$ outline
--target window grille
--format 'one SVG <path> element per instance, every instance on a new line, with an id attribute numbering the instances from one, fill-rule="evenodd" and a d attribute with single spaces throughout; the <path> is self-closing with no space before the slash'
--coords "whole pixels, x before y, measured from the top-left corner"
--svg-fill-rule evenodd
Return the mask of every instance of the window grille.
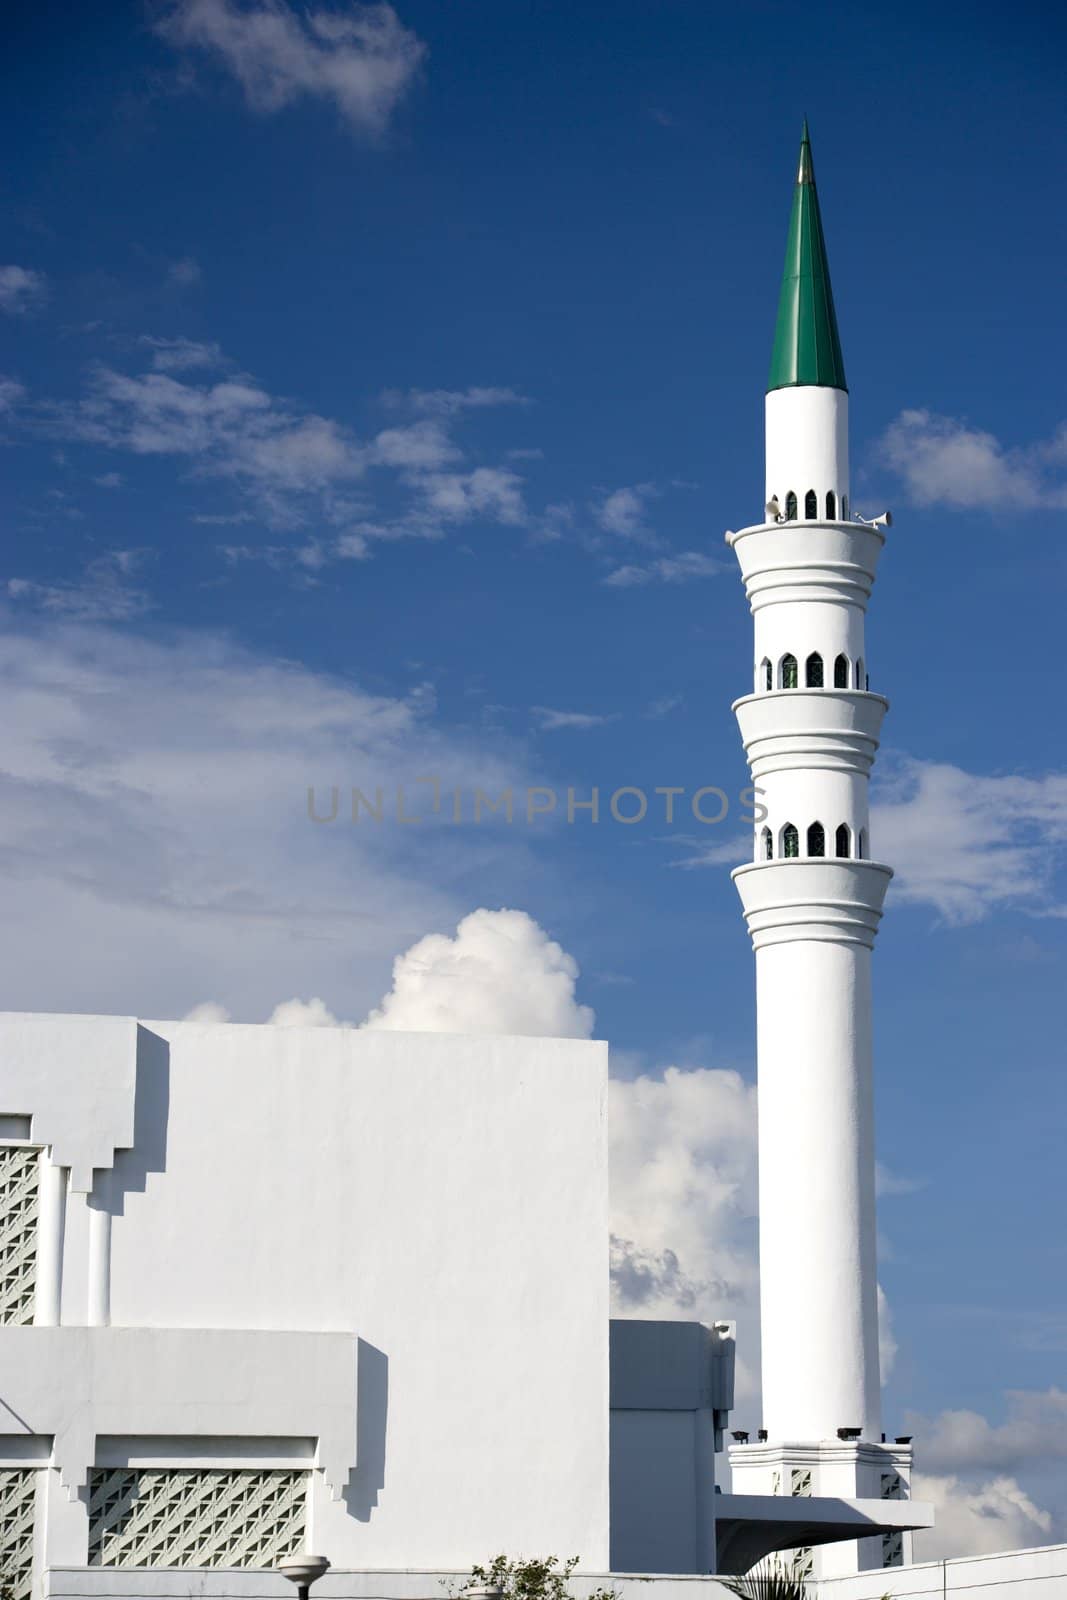
<path id="1" fill-rule="evenodd" d="M 782 657 L 781 668 L 781 685 L 783 689 L 795 689 L 798 685 L 798 666 L 796 657 L 790 653 Z"/>
<path id="2" fill-rule="evenodd" d="M 899 1566 L 903 1564 L 903 1536 L 899 1530 L 882 1535 L 882 1567 Z M 902 1478 L 895 1472 L 881 1473 L 881 1499 L 900 1500 L 905 1498 L 905 1490 Z"/>
<path id="3" fill-rule="evenodd" d="M 14 1600 L 28 1600 L 31 1590 L 35 1504 L 38 1472 L 33 1468 L 0 1469 L 0 1547 L 3 1553 L 2 1571 L 4 1586 Z"/>
<path id="4" fill-rule="evenodd" d="M 825 855 L 825 831 L 820 822 L 813 822 L 807 830 L 807 854 L 812 857 L 821 857 Z"/>
<path id="5" fill-rule="evenodd" d="M 806 687 L 822 688 L 824 684 L 823 659 L 818 652 L 813 652 L 806 660 Z"/>
<path id="6" fill-rule="evenodd" d="M 848 858 L 850 854 L 850 831 L 847 824 L 842 824 L 837 827 L 835 838 L 835 853 L 838 858 Z"/>
<path id="7" fill-rule="evenodd" d="M 783 829 L 782 836 L 782 855 L 786 858 L 799 858 L 799 836 L 797 828 L 792 823 L 787 823 Z"/>
<path id="8" fill-rule="evenodd" d="M 792 491 L 788 491 L 786 498 L 786 520 L 796 520 L 798 508 L 797 495 Z"/>
<path id="9" fill-rule="evenodd" d="M 835 658 L 834 673 L 834 688 L 847 688 L 849 684 L 849 660 L 844 654 L 840 654 Z"/>
<path id="10" fill-rule="evenodd" d="M 0 1325 L 26 1324 L 33 1322 L 35 1293 L 39 1168 L 39 1149 L 18 1145 L 0 1145 Z"/>
<path id="11" fill-rule="evenodd" d="M 812 489 L 806 492 L 805 501 L 805 519 L 815 519 L 818 515 L 818 502 L 816 492 Z"/>
<path id="12" fill-rule="evenodd" d="M 268 1567 L 304 1547 L 310 1474 L 292 1470 L 108 1469 L 96 1469 L 91 1473 L 89 1565 L 109 1567 Z"/>
<path id="13" fill-rule="evenodd" d="M 810 1469 L 793 1469 L 791 1476 L 791 1495 L 795 1497 L 810 1497 L 812 1493 L 812 1474 Z"/>

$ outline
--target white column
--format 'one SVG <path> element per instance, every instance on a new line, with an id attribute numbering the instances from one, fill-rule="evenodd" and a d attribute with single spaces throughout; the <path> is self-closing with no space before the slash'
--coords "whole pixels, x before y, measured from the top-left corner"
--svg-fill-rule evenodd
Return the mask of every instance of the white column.
<path id="1" fill-rule="evenodd" d="M 37 1251 L 34 1320 L 36 1325 L 57 1326 L 61 1320 L 61 1306 L 64 1240 L 68 1173 L 66 1169 L 53 1163 L 49 1151 L 43 1149 L 40 1154 L 40 1171 L 38 1193 Z"/>
<path id="2" fill-rule="evenodd" d="M 859 1427 L 865 1440 L 878 1439 L 880 1429 L 871 1050 L 871 951 L 861 943 L 804 940 L 770 944 L 757 950 L 759 1185 L 763 1423 L 775 1440 L 834 1439 L 838 1427 Z"/>
<path id="3" fill-rule="evenodd" d="M 88 1253 L 88 1290 L 87 1321 L 89 1326 L 108 1326 L 110 1321 L 111 1213 L 107 1208 L 110 1192 L 111 1171 L 100 1170 L 95 1175 L 93 1195 L 98 1204 L 89 1206 Z"/>

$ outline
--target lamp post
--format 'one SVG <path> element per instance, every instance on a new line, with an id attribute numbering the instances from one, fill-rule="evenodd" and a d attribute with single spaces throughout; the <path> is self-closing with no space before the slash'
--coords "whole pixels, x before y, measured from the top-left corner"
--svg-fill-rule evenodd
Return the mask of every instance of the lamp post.
<path id="1" fill-rule="evenodd" d="M 305 1553 L 298 1553 L 283 1559 L 276 1564 L 274 1570 L 285 1577 L 297 1587 L 298 1600 L 308 1600 L 311 1586 L 329 1570 L 330 1562 L 326 1557 Z"/>

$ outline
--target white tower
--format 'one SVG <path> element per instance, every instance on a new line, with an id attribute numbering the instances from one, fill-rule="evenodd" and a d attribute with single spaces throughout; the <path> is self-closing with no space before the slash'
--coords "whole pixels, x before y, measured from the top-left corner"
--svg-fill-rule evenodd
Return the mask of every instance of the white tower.
<path id="1" fill-rule="evenodd" d="M 754 860 L 733 872 L 756 955 L 763 1440 L 731 1451 L 735 1491 L 899 1497 L 907 1492 L 910 1452 L 882 1444 L 878 1345 L 871 1034 L 871 955 L 891 869 L 872 858 L 867 783 L 887 702 L 869 689 L 865 613 L 885 535 L 882 528 L 849 519 L 848 399 L 806 124 L 794 197 L 766 408 L 766 520 L 726 536 L 739 560 L 754 620 L 754 690 L 733 705 L 765 816 L 755 824 Z M 827 1574 L 899 1560 L 899 1534 L 821 1551 L 818 1567 Z"/>

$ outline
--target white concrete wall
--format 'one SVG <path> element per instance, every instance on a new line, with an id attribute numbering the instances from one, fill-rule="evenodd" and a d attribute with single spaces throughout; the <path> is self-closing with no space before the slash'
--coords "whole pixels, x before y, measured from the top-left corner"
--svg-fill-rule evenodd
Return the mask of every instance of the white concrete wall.
<path id="1" fill-rule="evenodd" d="M 600 1043 L 146 1022 L 137 1027 L 136 1103 L 128 1106 L 131 1145 L 97 1176 L 92 1196 L 69 1195 L 63 1249 L 62 1320 L 170 1329 L 321 1330 L 355 1333 L 361 1341 L 357 1461 L 341 1503 L 319 1481 L 313 1503 L 314 1539 L 341 1565 L 468 1565 L 500 1550 L 559 1550 L 602 1568 L 608 1562 L 608 1453 L 606 1047 Z M 55 1119 L 82 1041 L 72 1019 L 36 1019 L 28 1032 L 15 1020 L 21 1051 L 13 1089 L 0 1052 L 0 1112 Z M 88 1041 L 101 1019 L 84 1019 Z"/>
<path id="2" fill-rule="evenodd" d="M 1067 1590 L 1067 1545 L 914 1565 L 813 1583 L 813 1600 L 879 1600 L 888 1592 L 896 1600 L 941 1600 L 968 1592 L 982 1600 L 1051 1600 Z M 132 1571 L 70 1568 L 51 1572 L 48 1593 L 55 1600 L 187 1600 L 190 1595 L 209 1600 L 295 1600 L 292 1586 L 273 1574 L 231 1570 L 210 1572 Z M 314 1600 L 437 1600 L 460 1587 L 470 1572 L 402 1569 L 383 1571 L 331 1571 L 312 1590 Z M 575 1600 L 581 1600 L 598 1586 L 613 1586 L 620 1600 L 726 1600 L 730 1592 L 713 1577 L 669 1575 L 628 1575 L 588 1569 L 575 1574 L 570 1587 Z"/>

